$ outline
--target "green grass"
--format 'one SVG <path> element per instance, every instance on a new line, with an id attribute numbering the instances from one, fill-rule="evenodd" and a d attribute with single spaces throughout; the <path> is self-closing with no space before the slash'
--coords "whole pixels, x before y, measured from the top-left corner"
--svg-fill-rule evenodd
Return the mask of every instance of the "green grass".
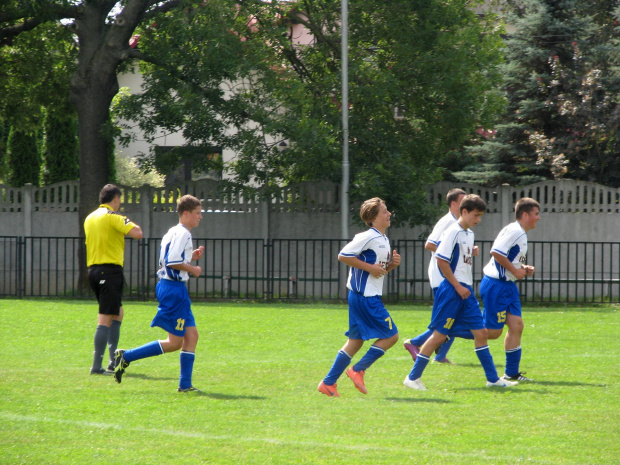
<path id="1" fill-rule="evenodd" d="M 328 398 L 315 391 L 343 343 L 347 322 L 346 306 L 325 304 L 199 303 L 194 305 L 200 336 L 193 382 L 203 393 L 178 394 L 178 352 L 132 363 L 119 386 L 109 377 L 89 375 L 96 315 L 95 301 L 0 300 L 0 464 L 327 464 L 550 464 L 614 464 L 619 462 L 619 391 L 620 330 L 618 306 L 526 308 L 522 367 L 536 382 L 507 390 L 486 388 L 483 372 L 474 353 L 472 341 L 456 340 L 449 356 L 458 366 L 430 365 L 423 376 L 428 392 L 406 390 L 401 383 L 413 364 L 401 341 L 422 332 L 429 320 L 429 306 L 389 306 L 402 340 L 366 373 L 367 396 L 359 393 L 345 376 L 339 380 L 340 398 Z M 149 327 L 156 304 L 126 302 L 120 348 L 130 348 L 164 336 L 161 330 Z M 500 373 L 505 363 L 501 341 L 490 341 L 491 349 Z"/>

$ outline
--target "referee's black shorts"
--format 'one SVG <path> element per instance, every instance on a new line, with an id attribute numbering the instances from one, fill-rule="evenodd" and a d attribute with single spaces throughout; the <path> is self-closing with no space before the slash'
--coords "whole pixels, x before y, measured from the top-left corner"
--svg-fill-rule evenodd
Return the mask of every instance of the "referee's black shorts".
<path id="1" fill-rule="evenodd" d="M 98 265 L 92 265 L 88 270 L 89 283 L 95 294 L 99 305 L 99 314 L 112 315 L 116 316 L 120 314 L 120 309 L 122 305 L 122 298 L 124 283 L 123 266 L 112 264 L 102 264 Z"/>

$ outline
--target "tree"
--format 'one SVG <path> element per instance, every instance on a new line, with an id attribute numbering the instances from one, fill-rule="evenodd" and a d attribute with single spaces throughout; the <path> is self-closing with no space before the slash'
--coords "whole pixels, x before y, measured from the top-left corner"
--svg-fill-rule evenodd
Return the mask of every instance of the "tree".
<path id="1" fill-rule="evenodd" d="M 158 55 L 158 63 L 140 67 L 145 79 L 144 93 L 123 99 L 118 110 L 128 119 L 138 120 L 142 130 L 154 141 L 159 127 L 167 131 L 181 130 L 191 145 L 233 148 L 237 156 L 226 169 L 238 185 L 257 184 L 262 192 L 277 191 L 280 185 L 298 181 L 326 179 L 339 183 L 341 174 L 340 55 L 340 10 L 338 2 L 309 1 L 305 2 L 244 2 L 234 9 L 222 2 L 222 10 L 198 9 L 164 17 L 140 36 L 140 48 L 150 55 Z M 469 9 L 471 2 L 461 1 L 351 1 L 350 76 L 350 115 L 351 199 L 355 202 L 374 195 L 383 196 L 398 212 L 394 223 L 421 224 L 429 212 L 424 185 L 437 179 L 435 161 L 460 146 L 478 126 L 489 123 L 502 105 L 495 89 L 499 76 L 494 70 L 501 57 L 499 30 L 489 17 L 481 19 Z M 302 23 L 314 36 L 310 46 L 293 42 L 291 25 Z M 198 36 L 203 44 L 217 43 L 220 52 L 214 55 L 212 47 L 194 47 Z"/>
<path id="2" fill-rule="evenodd" d="M 453 175 L 458 179 L 489 185 L 504 183 L 521 185 L 546 179 L 568 178 L 589 180 L 612 185 L 620 185 L 618 96 L 620 88 L 618 69 L 618 29 L 612 14 L 613 3 L 606 0 L 582 2 L 571 0 L 525 0 L 510 2 L 511 10 L 508 20 L 517 30 L 506 39 L 506 63 L 503 68 L 505 93 L 508 101 L 507 112 L 501 123 L 495 127 L 497 133 L 469 149 L 469 165 Z"/>
<path id="3" fill-rule="evenodd" d="M 37 144 L 37 139 L 36 134 L 23 131 L 13 126 L 9 134 L 7 148 L 7 158 L 9 170 L 7 184 L 14 187 L 20 187 L 28 183 L 39 186 L 40 181 L 41 161 Z"/>
<path id="4" fill-rule="evenodd" d="M 135 159 L 131 159 L 125 156 L 121 153 L 117 153 L 115 158 L 116 172 L 116 179 L 119 184 L 136 188 L 140 187 L 146 184 L 153 187 L 164 187 L 164 177 L 153 171 L 148 172 L 146 173 L 141 170 Z"/>
<path id="5" fill-rule="evenodd" d="M 45 169 L 43 175 L 44 184 L 52 184 L 67 180 L 73 180 L 78 179 L 79 175 L 77 134 L 77 129 L 75 117 L 70 108 L 65 112 L 48 110 L 45 121 L 45 143 L 43 156 L 45 163 Z"/>
<path id="6" fill-rule="evenodd" d="M 8 124 L 0 120 L 0 183 L 4 181 L 8 170 L 6 161 L 7 157 L 7 145 L 9 130 Z"/>
<path id="7" fill-rule="evenodd" d="M 63 0 L 4 1 L 0 9 L 0 46 L 10 46 L 19 38 L 37 32 L 38 27 L 48 27 L 71 34 L 69 43 L 77 48 L 77 57 L 70 81 L 70 98 L 77 111 L 79 126 L 80 203 L 79 208 L 80 226 L 87 214 L 97 206 L 99 189 L 110 179 L 109 146 L 105 130 L 110 118 L 110 104 L 118 89 L 117 74 L 122 64 L 130 60 L 145 58 L 141 52 L 130 48 L 129 41 L 135 30 L 141 24 L 149 24 L 157 14 L 197 2 L 177 0 L 160 1 L 146 0 L 126 0 L 122 1 L 104 0 L 77 1 Z M 79 232 L 83 234 L 82 225 Z"/>

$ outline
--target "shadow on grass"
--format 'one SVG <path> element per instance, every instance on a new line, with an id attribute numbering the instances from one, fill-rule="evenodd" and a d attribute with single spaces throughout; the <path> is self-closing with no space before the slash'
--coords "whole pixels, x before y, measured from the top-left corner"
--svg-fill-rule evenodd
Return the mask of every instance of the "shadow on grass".
<path id="1" fill-rule="evenodd" d="M 537 386 L 556 386 L 579 387 L 593 387 L 606 388 L 609 386 L 605 384 L 584 383 L 580 382 L 568 381 L 533 381 L 535 382 L 522 383 L 518 386 L 536 387 Z"/>
<path id="2" fill-rule="evenodd" d="M 207 397 L 219 400 L 265 400 L 267 397 L 257 396 L 237 395 L 233 395 L 214 392 L 207 392 L 200 390 L 192 392 L 185 393 L 183 394 L 203 397 Z"/>
<path id="3" fill-rule="evenodd" d="M 152 381 L 164 381 L 177 380 L 180 378 L 176 377 L 155 377 L 144 374 L 138 373 L 126 373 L 123 375 L 123 379 L 131 378 L 135 378 L 140 379 Z"/>
<path id="4" fill-rule="evenodd" d="M 415 398 L 405 398 L 389 397 L 384 398 L 389 401 L 399 402 L 414 403 L 428 403 L 445 404 L 454 403 L 448 400 L 442 399 Z"/>

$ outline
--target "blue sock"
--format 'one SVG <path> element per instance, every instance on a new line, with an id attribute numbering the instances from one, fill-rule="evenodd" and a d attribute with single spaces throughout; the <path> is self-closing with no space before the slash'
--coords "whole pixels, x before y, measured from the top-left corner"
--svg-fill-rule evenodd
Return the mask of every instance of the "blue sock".
<path id="1" fill-rule="evenodd" d="M 433 330 L 428 329 L 428 330 L 412 339 L 411 337 L 411 344 L 416 345 L 421 347 L 428 339 L 433 333 Z"/>
<path id="2" fill-rule="evenodd" d="M 439 351 L 435 357 L 435 361 L 440 361 L 445 359 L 449 350 L 454 341 L 454 338 L 459 337 L 464 339 L 468 339 L 472 340 L 474 339 L 473 334 L 469 331 L 456 331 L 458 332 L 450 333 L 449 339 L 441 345 Z"/>
<path id="3" fill-rule="evenodd" d="M 451 337 L 443 343 L 440 347 L 439 352 L 436 354 L 435 359 L 436 361 L 440 361 L 445 359 L 450 348 L 454 341 L 454 337 Z"/>
<path id="4" fill-rule="evenodd" d="M 475 338 L 474 337 L 471 331 L 465 330 L 463 331 L 457 331 L 453 333 L 449 333 L 451 338 L 457 337 L 465 339 L 473 340 Z"/>
<path id="5" fill-rule="evenodd" d="M 430 360 L 430 358 L 420 353 L 417 357 L 412 370 L 409 375 L 409 379 L 413 380 L 417 379 L 421 377 L 424 371 Z"/>
<path id="6" fill-rule="evenodd" d="M 374 362 L 385 354 L 385 350 L 375 345 L 371 345 L 367 352 L 353 367 L 354 371 L 363 371 L 370 367 Z"/>
<path id="7" fill-rule="evenodd" d="M 475 351 L 485 372 L 486 377 L 488 381 L 493 383 L 498 381 L 499 377 L 491 354 L 488 345 L 483 346 L 475 348 Z"/>
<path id="8" fill-rule="evenodd" d="M 127 362 L 132 362 L 141 359 L 160 355 L 164 353 L 159 341 L 153 341 L 142 346 L 134 349 L 125 350 L 123 357 Z"/>
<path id="9" fill-rule="evenodd" d="M 335 384 L 338 379 L 350 363 L 352 358 L 342 350 L 340 350 L 337 355 L 335 360 L 330 370 L 326 376 L 323 381 L 325 385 L 331 385 Z"/>
<path id="10" fill-rule="evenodd" d="M 186 389 L 192 386 L 192 376 L 195 357 L 195 353 L 191 352 L 181 351 L 180 354 L 180 375 L 179 388 Z"/>
<path id="11" fill-rule="evenodd" d="M 508 376 L 518 376 L 519 372 L 520 363 L 522 350 L 520 345 L 516 349 L 506 350 L 506 357 L 505 374 Z"/>

